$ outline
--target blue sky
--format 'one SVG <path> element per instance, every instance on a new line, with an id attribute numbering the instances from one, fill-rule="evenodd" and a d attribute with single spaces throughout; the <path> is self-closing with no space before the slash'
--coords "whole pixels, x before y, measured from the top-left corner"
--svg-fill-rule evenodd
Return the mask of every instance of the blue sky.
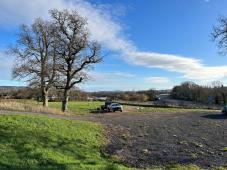
<path id="1" fill-rule="evenodd" d="M 78 10 L 80 14 L 88 19 L 88 25 L 90 29 L 92 38 L 99 41 L 103 47 L 104 61 L 89 72 L 91 79 L 79 87 L 88 91 L 111 90 L 134 90 L 155 88 L 160 89 L 170 88 L 179 83 L 190 80 L 200 84 L 207 84 L 212 81 L 219 80 L 226 84 L 227 66 L 227 57 L 217 55 L 218 50 L 215 43 L 211 41 L 210 35 L 213 26 L 217 24 L 217 18 L 221 15 L 227 16 L 227 1 L 223 0 L 154 0 L 92 0 L 88 1 L 80 0 L 48 0 L 36 0 L 32 1 L 26 0 L 2 0 L 0 3 L 0 13 L 1 17 L 0 22 L 0 85 L 25 85 L 25 83 L 16 81 L 11 79 L 11 69 L 14 57 L 5 55 L 3 52 L 7 46 L 15 42 L 15 34 L 19 24 L 23 23 L 30 24 L 34 18 L 39 17 L 47 18 L 48 14 L 48 9 L 55 8 L 61 9 L 66 8 L 74 9 Z"/>

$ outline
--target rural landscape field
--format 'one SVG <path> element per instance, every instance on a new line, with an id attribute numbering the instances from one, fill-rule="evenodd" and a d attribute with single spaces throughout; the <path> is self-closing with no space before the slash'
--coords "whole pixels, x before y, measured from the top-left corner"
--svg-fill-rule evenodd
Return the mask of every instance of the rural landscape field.
<path id="1" fill-rule="evenodd" d="M 225 169 L 226 155 L 226 143 L 227 141 L 225 131 L 226 123 L 224 115 L 220 114 L 220 110 L 200 109 L 164 108 L 125 106 L 125 112 L 105 113 L 96 113 L 92 112 L 105 103 L 103 102 L 85 102 L 75 101 L 69 103 L 69 110 L 67 114 L 55 111 L 60 109 L 60 102 L 50 102 L 50 109 L 39 111 L 41 103 L 29 100 L 14 100 L 6 99 L 1 101 L 1 156 L 0 162 L 1 169 L 142 169 L 146 168 L 153 169 L 200 169 L 213 167 L 215 169 Z M 14 105 L 20 105 L 20 109 L 13 110 Z M 11 103 L 11 106 L 2 103 Z M 31 111 L 28 106 L 34 107 Z"/>
<path id="2" fill-rule="evenodd" d="M 207 170 L 227 170 L 227 45 L 227 2 L 223 0 L 168 0 L 151 1 L 147 0 L 33 0 L 0 0 L 0 7 L 0 170 Z"/>

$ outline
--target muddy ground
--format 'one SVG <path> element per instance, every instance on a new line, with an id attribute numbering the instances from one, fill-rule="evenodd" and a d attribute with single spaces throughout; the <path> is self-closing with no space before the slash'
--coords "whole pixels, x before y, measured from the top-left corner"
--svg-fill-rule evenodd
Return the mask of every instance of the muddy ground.
<path id="1" fill-rule="evenodd" d="M 118 156 L 124 163 L 134 167 L 144 167 L 163 166 L 171 164 L 194 164 L 204 168 L 218 167 L 227 165 L 227 116 L 218 113 L 214 113 L 184 113 L 178 114 L 174 113 L 168 114 L 157 114 L 159 113 L 144 114 L 110 113 L 94 118 L 102 123 L 107 124 L 109 128 L 108 134 L 110 142 L 106 149 L 107 152 L 112 155 Z"/>

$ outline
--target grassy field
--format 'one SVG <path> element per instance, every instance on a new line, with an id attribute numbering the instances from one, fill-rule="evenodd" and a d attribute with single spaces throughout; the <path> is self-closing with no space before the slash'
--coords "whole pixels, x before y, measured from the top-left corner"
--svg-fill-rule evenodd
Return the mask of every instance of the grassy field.
<path id="1" fill-rule="evenodd" d="M 173 108 L 164 108 L 148 107 L 144 107 L 130 106 L 124 105 L 124 110 L 125 112 L 134 113 L 176 113 L 195 112 L 210 112 L 211 110 L 207 109 L 191 109 Z M 102 105 L 104 104 L 104 102 L 94 101 L 89 102 L 85 101 L 70 101 L 68 107 L 70 112 L 75 115 L 85 115 L 90 114 Z M 59 109 L 61 109 L 61 102 L 50 102 L 49 105 L 50 108 Z M 220 110 L 213 110 L 211 111 L 214 112 L 220 112 Z"/>
<path id="2" fill-rule="evenodd" d="M 96 108 L 100 108 L 100 106 L 104 104 L 104 102 L 94 101 L 88 102 L 90 101 L 72 101 L 68 103 L 68 108 L 71 113 L 77 115 L 83 115 L 90 114 L 94 111 L 98 109 Z M 59 109 L 60 111 L 61 107 L 61 102 L 49 102 L 49 106 L 50 108 Z"/>
<path id="3" fill-rule="evenodd" d="M 106 157 L 102 156 L 100 150 L 107 140 L 103 136 L 103 130 L 102 126 L 94 123 L 71 121 L 50 118 L 43 116 L 8 115 L 2 115 L 0 118 L 0 170 L 19 170 L 32 169 L 36 170 L 47 169 L 53 170 L 57 169 L 62 170 L 83 170 L 120 169 L 128 169 L 128 168 L 115 164 Z"/>
<path id="4" fill-rule="evenodd" d="M 54 114 L 63 114 L 60 109 L 56 109 L 52 108 L 42 107 L 42 105 L 36 101 L 34 100 L 30 100 L 12 99 L 1 99 L 0 102 L 0 110 L 18 111 L 27 112 L 47 113 Z"/>
<path id="5" fill-rule="evenodd" d="M 0 100 L 0 109 L 7 110 L 16 111 L 37 112 L 56 114 L 65 114 L 61 112 L 61 102 L 49 102 L 49 107 L 47 108 L 42 107 L 42 103 L 38 103 L 37 101 L 31 100 Z M 211 110 L 207 109 L 192 109 L 172 108 L 164 108 L 148 107 L 128 106 L 124 105 L 124 112 L 133 113 L 175 113 L 196 112 L 210 112 Z M 101 108 L 99 107 L 104 104 L 104 102 L 96 101 L 70 101 L 68 105 L 69 113 L 73 115 L 86 115 L 94 113 L 96 113 L 97 109 L 97 108 Z M 214 112 L 220 112 L 220 110 L 213 110 L 211 111 Z"/>
<path id="6" fill-rule="evenodd" d="M 34 112 L 38 112 L 56 114 L 65 114 L 61 112 L 61 102 L 49 102 L 49 106 L 48 108 L 42 107 L 42 103 L 38 102 L 34 100 L 19 100 L 3 99 L 5 100 L 0 100 L 0 109 L 5 110 L 17 111 Z M 102 105 L 104 104 L 104 102 L 94 101 L 95 102 L 79 101 L 70 101 L 68 104 L 69 113 L 73 114 L 74 115 L 85 115 L 90 114 Z"/>
<path id="7" fill-rule="evenodd" d="M 0 115 L 0 170 L 22 170 L 26 169 L 31 170 L 77 170 L 128 170 L 133 168 L 128 168 L 120 164 L 116 158 L 107 155 L 102 152 L 102 149 L 108 141 L 104 134 L 104 127 L 98 124 L 89 122 L 72 121 L 54 118 L 49 118 L 45 116 L 33 115 Z M 71 113 L 84 115 L 91 114 L 91 111 L 101 106 L 104 102 L 69 102 L 69 109 Z M 6 102 L 0 102 L 0 109 L 9 109 L 29 111 L 30 107 L 36 111 L 36 107 L 40 109 L 40 104 L 34 101 L 12 101 L 10 105 L 7 100 Z M 159 108 L 145 108 L 124 106 L 127 113 L 128 112 L 136 113 L 159 112 L 173 112 L 208 111 L 210 110 L 183 109 Z M 196 170 L 200 168 L 193 166 L 184 166 L 177 165 L 169 167 L 165 167 L 165 169 L 174 170 L 188 170 L 192 169 Z M 50 110 L 60 110 L 61 106 L 61 102 L 50 102 Z M 163 168 L 155 168 L 159 170 Z M 13 106 L 17 106 L 14 109 Z"/>

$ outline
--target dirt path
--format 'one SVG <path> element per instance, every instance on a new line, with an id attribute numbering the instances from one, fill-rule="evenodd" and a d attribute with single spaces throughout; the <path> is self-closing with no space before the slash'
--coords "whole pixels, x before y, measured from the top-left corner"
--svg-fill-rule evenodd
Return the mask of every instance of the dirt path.
<path id="1" fill-rule="evenodd" d="M 119 157 L 127 164 L 136 167 L 142 167 L 161 166 L 178 163 L 183 164 L 195 164 L 204 168 L 218 167 L 220 166 L 227 165 L 227 116 L 220 114 L 210 112 L 212 113 L 193 113 L 175 114 L 177 113 L 161 114 L 158 113 L 142 114 L 116 113 L 100 114 L 88 116 L 74 116 L 56 115 L 48 114 L 48 116 L 53 117 L 74 120 L 85 120 L 98 122 L 107 125 L 110 142 L 106 149 L 109 154 L 117 155 Z M 12 113 L 12 111 L 0 111 L 0 114 L 5 114 Z M 32 113 L 24 113 L 28 115 Z"/>

